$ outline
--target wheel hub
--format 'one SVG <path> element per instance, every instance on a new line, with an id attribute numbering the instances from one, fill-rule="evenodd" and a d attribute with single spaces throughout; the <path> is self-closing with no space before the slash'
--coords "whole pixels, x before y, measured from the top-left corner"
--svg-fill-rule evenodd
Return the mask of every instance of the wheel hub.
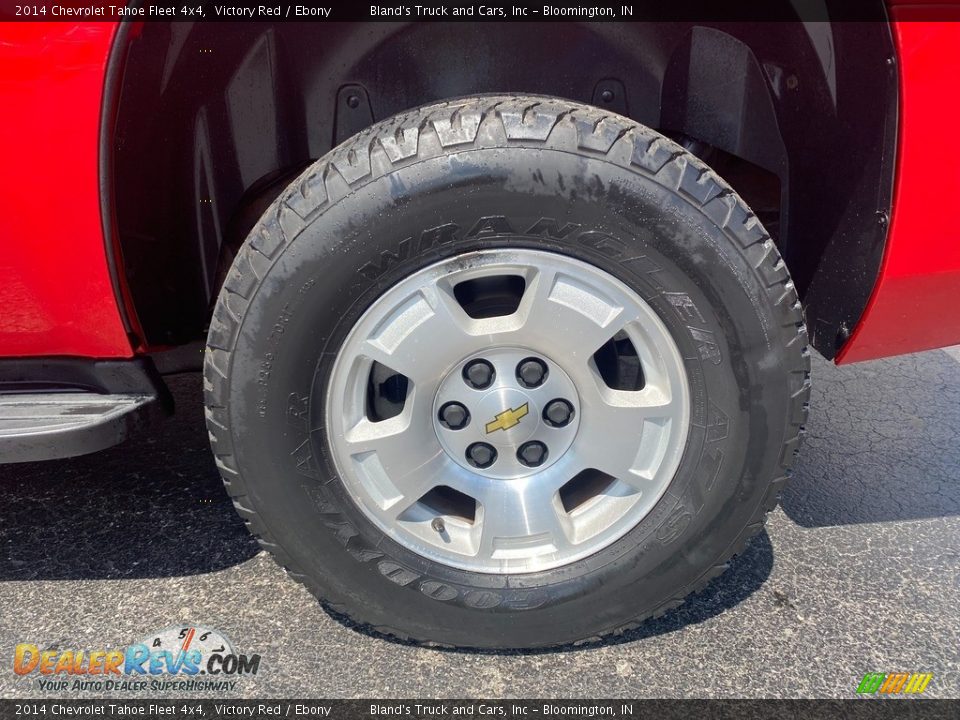
<path id="1" fill-rule="evenodd" d="M 434 402 L 434 425 L 438 440 L 449 457 L 460 466 L 491 479 L 510 480 L 526 477 L 549 468 L 561 459 L 573 444 L 579 425 L 579 401 L 575 384 L 556 362 L 530 349 L 516 348 L 491 348 L 468 358 L 449 371 L 441 383 Z M 478 389 L 475 382 L 479 367 L 487 368 L 488 380 Z M 451 414 L 456 420 L 465 415 L 471 419 L 465 423 L 449 423 Z M 494 448 L 495 459 L 487 463 L 487 448 Z"/>

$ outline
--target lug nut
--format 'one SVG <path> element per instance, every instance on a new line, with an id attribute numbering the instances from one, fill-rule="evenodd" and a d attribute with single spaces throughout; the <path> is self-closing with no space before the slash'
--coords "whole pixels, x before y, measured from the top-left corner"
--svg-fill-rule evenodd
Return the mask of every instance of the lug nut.
<path id="1" fill-rule="evenodd" d="M 466 451 L 466 457 L 469 463 L 475 467 L 482 469 L 489 467 L 497 460 L 497 452 L 494 447 L 486 443 L 479 442 L 471 444 Z"/>
<path id="2" fill-rule="evenodd" d="M 470 416 L 469 412 L 465 406 L 457 402 L 448 402 L 441 407 L 438 414 L 439 420 L 442 425 L 452 430 L 458 430 L 467 426 L 470 421 Z"/>
<path id="3" fill-rule="evenodd" d="M 546 406 L 543 412 L 543 418 L 548 425 L 555 427 L 562 427 L 568 424 L 572 420 L 574 413 L 572 405 L 567 401 L 563 399 L 556 399 L 549 402 Z"/>
<path id="4" fill-rule="evenodd" d="M 528 358 L 523 360 L 518 364 L 516 372 L 517 377 L 521 384 L 528 388 L 533 388 L 542 384 L 546 378 L 548 372 L 546 364 L 542 360 L 535 358 Z"/>
<path id="5" fill-rule="evenodd" d="M 463 368 L 463 377 L 467 384 L 476 389 L 485 389 L 492 384 L 495 374 L 493 366 L 486 360 L 479 359 L 470 362 Z"/>
<path id="6" fill-rule="evenodd" d="M 520 446 L 517 452 L 518 460 L 523 464 L 529 467 L 537 467 L 543 464 L 547 458 L 548 452 L 546 445 L 538 441 L 529 441 Z"/>

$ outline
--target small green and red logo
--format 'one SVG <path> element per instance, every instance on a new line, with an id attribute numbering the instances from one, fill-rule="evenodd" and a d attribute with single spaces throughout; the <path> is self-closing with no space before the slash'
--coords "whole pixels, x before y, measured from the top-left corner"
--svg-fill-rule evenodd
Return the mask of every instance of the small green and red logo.
<path id="1" fill-rule="evenodd" d="M 863 678 L 856 691 L 859 694 L 884 694 L 888 695 L 901 694 L 919 694 L 923 693 L 933 677 L 933 673 L 902 673 L 867 673 Z"/>

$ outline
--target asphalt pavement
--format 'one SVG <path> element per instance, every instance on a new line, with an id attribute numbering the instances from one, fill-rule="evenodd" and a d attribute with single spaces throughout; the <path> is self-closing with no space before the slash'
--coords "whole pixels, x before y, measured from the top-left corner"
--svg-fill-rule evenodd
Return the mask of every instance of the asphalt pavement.
<path id="1" fill-rule="evenodd" d="M 328 614 L 304 589 L 290 579 L 250 539 L 220 485 L 203 427 L 200 377 L 192 374 L 170 378 L 179 413 L 149 434 L 97 455 L 45 463 L 0 466 L 0 697 L 128 696 L 123 693 L 41 692 L 34 674 L 20 678 L 12 672 L 13 647 L 20 642 L 64 649 L 121 647 L 174 624 L 218 628 L 242 652 L 262 655 L 258 673 L 239 678 L 229 697 L 851 697 L 866 672 L 932 672 L 926 697 L 960 697 L 960 348 L 839 368 L 815 357 L 808 435 L 789 491 L 761 534 L 722 576 L 677 610 L 622 637 L 596 646 L 537 653 L 471 653 L 419 648 L 380 638 Z"/>

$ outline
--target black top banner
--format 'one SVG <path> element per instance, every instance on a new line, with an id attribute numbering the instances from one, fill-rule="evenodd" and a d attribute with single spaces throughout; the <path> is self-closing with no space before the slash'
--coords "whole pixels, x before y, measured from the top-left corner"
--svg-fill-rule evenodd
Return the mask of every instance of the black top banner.
<path id="1" fill-rule="evenodd" d="M 691 21 L 713 22 L 736 21 L 887 21 L 889 12 L 884 0 L 687 0 L 626 0 L 622 2 L 587 2 L 520 0 L 451 1 L 441 2 L 426 0 L 415 2 L 348 0 L 267 0 L 263 2 L 232 2 L 228 0 L 135 0 L 129 3 L 122 0 L 62 0 L 58 1 L 0 0 L 0 21 L 92 21 L 115 22 L 125 20 L 141 22 L 161 21 L 222 22 L 336 22 L 340 21 L 407 22 L 521 22 L 525 21 L 588 22 Z M 960 0 L 949 2 L 932 0 L 923 4 L 903 3 L 908 13 L 904 19 L 960 20 Z"/>

